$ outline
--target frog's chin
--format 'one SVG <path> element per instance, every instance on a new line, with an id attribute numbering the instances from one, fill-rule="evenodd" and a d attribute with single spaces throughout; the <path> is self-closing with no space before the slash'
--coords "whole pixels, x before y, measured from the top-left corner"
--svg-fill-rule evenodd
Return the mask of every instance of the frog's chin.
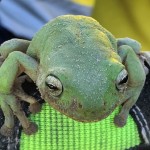
<path id="1" fill-rule="evenodd" d="M 85 113 L 81 113 L 76 110 L 68 109 L 64 108 L 53 101 L 47 101 L 49 104 L 51 106 L 55 109 L 57 110 L 68 117 L 71 118 L 76 121 L 81 122 L 87 123 L 90 122 L 96 122 L 100 121 L 110 115 L 111 113 L 117 106 L 115 105 L 110 109 L 109 110 L 109 111 L 101 113 L 97 113 L 90 115 L 92 114 L 88 115 L 82 115 Z"/>
<path id="2" fill-rule="evenodd" d="M 110 109 L 102 112 L 98 111 L 92 111 L 94 112 L 91 111 L 90 113 L 86 111 L 81 109 L 79 110 L 77 106 L 76 108 L 76 104 L 68 106 L 69 107 L 65 107 L 63 104 L 59 103 L 59 99 L 57 99 L 54 97 L 50 96 L 46 94 L 43 97 L 46 102 L 56 110 L 69 117 L 70 118 L 79 122 L 96 122 L 101 120 L 105 118 L 110 115 L 115 108 L 119 105 L 120 105 L 120 103 L 112 105 L 111 108 L 108 108 Z"/>
<path id="3" fill-rule="evenodd" d="M 64 114 L 69 117 L 76 121 L 81 122 L 88 123 L 93 122 L 97 122 L 102 120 L 109 116 L 113 111 L 116 107 L 114 105 L 114 107 L 109 110 L 109 111 L 99 114 L 98 114 L 91 116 L 90 115 L 88 116 L 81 115 L 80 113 L 76 113 L 78 112 L 67 114 L 69 113 L 66 114 L 65 112 Z"/>

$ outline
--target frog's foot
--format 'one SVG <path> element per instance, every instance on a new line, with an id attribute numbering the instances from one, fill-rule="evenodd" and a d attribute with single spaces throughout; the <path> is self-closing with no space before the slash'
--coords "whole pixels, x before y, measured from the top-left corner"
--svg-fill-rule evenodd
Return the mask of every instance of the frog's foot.
<path id="1" fill-rule="evenodd" d="M 3 112 L 5 118 L 4 123 L 0 130 L 0 133 L 5 136 L 11 136 L 13 134 L 14 122 L 14 116 L 12 111 L 10 107 L 6 102 L 5 96 L 6 98 L 6 96 L 2 94 L 0 94 L 0 105 Z"/>
<path id="2" fill-rule="evenodd" d="M 30 112 L 34 114 L 35 114 L 41 111 L 42 105 L 40 103 L 36 102 L 37 103 L 30 104 L 29 109 Z"/>
<path id="3" fill-rule="evenodd" d="M 14 129 L 15 128 L 8 128 L 7 126 L 3 125 L 0 129 L 0 135 L 1 133 L 4 137 L 5 136 L 9 137 L 13 135 Z"/>
<path id="4" fill-rule="evenodd" d="M 142 51 L 139 56 L 139 58 L 142 64 L 145 71 L 146 75 L 149 73 L 150 69 L 150 51 Z"/>
<path id="5" fill-rule="evenodd" d="M 115 116 L 114 121 L 115 125 L 119 126 L 117 127 L 122 127 L 126 125 L 127 118 L 126 117 L 119 114 L 120 115 Z"/>
<path id="6" fill-rule="evenodd" d="M 33 123 L 31 123 L 25 115 L 24 111 L 22 110 L 21 105 L 19 100 L 17 100 L 16 96 L 15 96 L 12 94 L 0 94 L 1 95 L 0 98 L 1 98 L 0 101 L 1 107 L 4 113 L 5 119 L 4 125 L 8 127 L 13 127 L 14 125 L 13 113 L 15 116 L 16 114 L 16 116 L 19 120 L 22 126 L 25 130 L 26 132 L 24 133 L 28 133 L 29 132 L 31 134 L 36 132 L 37 130 L 37 126 Z M 4 127 L 2 129 L 3 133 L 4 133 L 3 129 Z"/>
<path id="7" fill-rule="evenodd" d="M 35 123 L 31 122 L 30 123 L 28 128 L 24 128 L 23 131 L 25 134 L 30 135 L 36 133 L 38 131 L 38 127 Z"/>

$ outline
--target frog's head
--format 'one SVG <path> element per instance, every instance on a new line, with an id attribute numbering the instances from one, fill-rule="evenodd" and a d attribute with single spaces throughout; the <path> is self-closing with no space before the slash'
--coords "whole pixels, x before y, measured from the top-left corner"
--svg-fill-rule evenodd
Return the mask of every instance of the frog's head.
<path id="1" fill-rule="evenodd" d="M 57 110 L 73 119 L 84 122 L 88 122 L 101 120 L 107 116 L 113 111 L 115 107 L 122 103 L 125 98 L 124 90 L 126 89 L 127 77 L 127 72 L 124 67 L 120 62 L 120 61 L 114 58 L 108 59 L 104 59 L 99 62 L 95 59 L 91 60 L 93 61 L 91 66 L 91 61 L 87 61 L 87 63 L 78 62 L 74 63 L 70 62 L 77 59 L 73 57 L 69 63 L 67 59 L 64 59 L 62 54 L 62 57 L 59 57 L 57 62 L 57 57 L 55 57 L 55 62 L 50 63 L 51 67 L 48 71 L 44 71 L 42 66 L 41 74 L 37 80 L 37 84 L 41 94 L 44 100 Z M 60 58 L 63 60 L 63 64 L 60 59 Z M 47 72 L 44 75 L 43 72 Z M 93 58 L 89 57 L 88 59 Z"/>
<path id="2" fill-rule="evenodd" d="M 80 121 L 89 122 L 103 119 L 111 113 L 115 107 L 124 102 L 126 98 L 127 92 L 123 92 L 126 88 L 127 76 L 127 72 L 121 62 L 121 58 L 117 55 L 117 42 L 115 38 L 97 22 L 91 18 L 80 16 L 67 16 L 59 18 L 53 21 L 42 28 L 32 41 L 33 47 L 37 53 L 37 57 L 40 62 L 38 76 L 37 81 L 37 85 L 41 94 L 42 98 L 57 110 L 74 119 Z"/>

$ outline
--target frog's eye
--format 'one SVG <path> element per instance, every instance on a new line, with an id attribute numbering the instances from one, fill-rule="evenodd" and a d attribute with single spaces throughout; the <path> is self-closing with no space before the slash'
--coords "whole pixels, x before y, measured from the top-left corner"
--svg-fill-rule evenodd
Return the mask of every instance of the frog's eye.
<path id="1" fill-rule="evenodd" d="M 116 81 L 116 87 L 120 92 L 124 91 L 127 87 L 128 78 L 128 74 L 126 70 L 124 68 L 119 74 Z"/>
<path id="2" fill-rule="evenodd" d="M 63 90 L 63 88 L 62 84 L 58 78 L 54 76 L 50 75 L 48 76 L 47 77 L 45 83 L 48 88 L 49 88 L 50 94 L 50 95 L 55 96 L 60 96 Z"/>

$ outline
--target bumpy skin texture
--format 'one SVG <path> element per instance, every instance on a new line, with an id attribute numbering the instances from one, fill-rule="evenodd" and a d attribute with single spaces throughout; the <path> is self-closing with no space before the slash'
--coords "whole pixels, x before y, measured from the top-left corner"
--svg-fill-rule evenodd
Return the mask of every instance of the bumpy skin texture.
<path id="1" fill-rule="evenodd" d="M 79 121 L 86 122 L 100 121 L 100 120 L 105 118 L 119 105 L 123 105 L 121 110 L 114 120 L 115 124 L 119 126 L 124 126 L 130 109 L 135 103 L 143 87 L 147 70 L 144 61 L 150 66 L 150 56 L 149 52 L 140 52 L 141 47 L 137 41 L 127 38 L 116 39 L 112 34 L 105 29 L 96 21 L 90 17 L 68 15 L 64 16 L 61 16 L 46 24 L 34 37 L 31 42 L 29 41 L 18 39 L 13 39 L 2 44 L 0 48 L 1 58 L 3 63 L 0 69 L 0 104 L 5 116 L 5 122 L 1 129 L 1 133 L 7 136 L 11 135 L 14 124 L 12 112 L 16 115 L 22 124 L 23 127 L 26 134 L 31 134 L 37 131 L 36 125 L 28 120 L 21 109 L 20 103 L 18 99 L 24 100 L 30 103 L 30 110 L 37 113 L 40 109 L 40 105 L 31 97 L 25 94 L 21 87 L 21 83 L 25 80 L 17 77 L 23 72 L 27 74 L 33 82 L 35 82 L 41 94 L 42 98 L 54 108 L 67 116 Z"/>

